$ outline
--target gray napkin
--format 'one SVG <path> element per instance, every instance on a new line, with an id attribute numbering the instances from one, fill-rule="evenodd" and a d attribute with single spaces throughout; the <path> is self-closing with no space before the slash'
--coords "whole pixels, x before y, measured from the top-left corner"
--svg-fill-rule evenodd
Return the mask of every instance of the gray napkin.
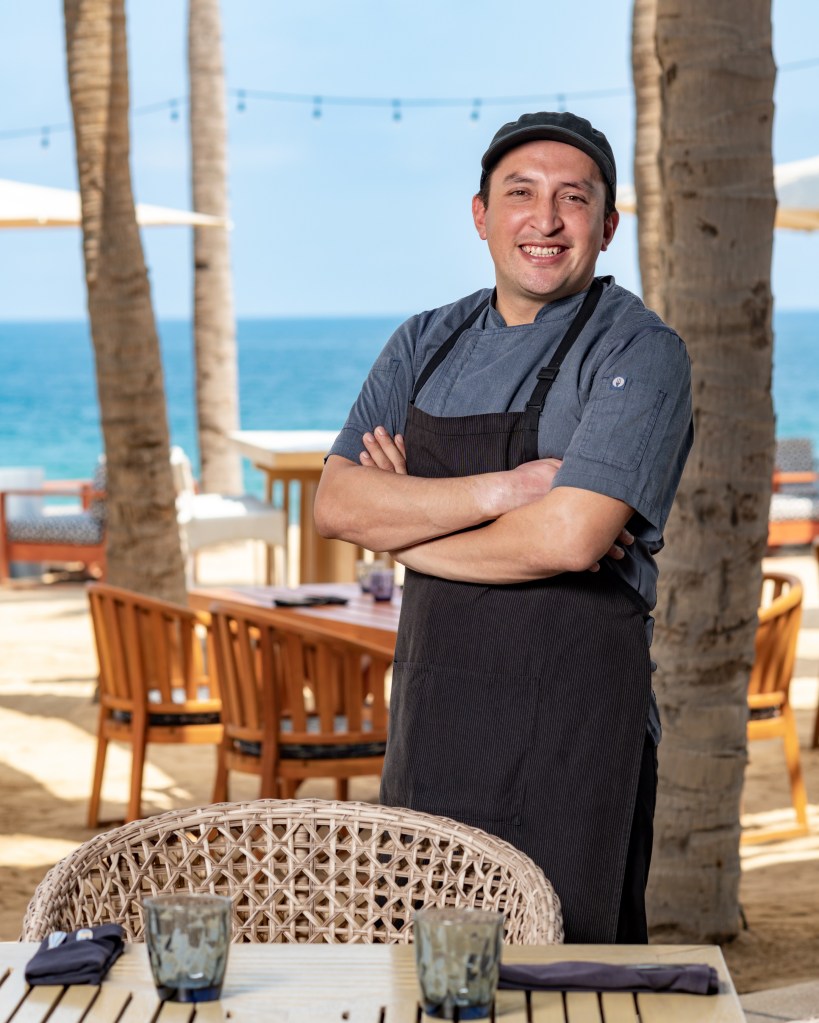
<path id="1" fill-rule="evenodd" d="M 545 964 L 501 964 L 499 988 L 519 990 L 668 992 L 706 995 L 719 993 L 719 981 L 717 971 L 706 964 L 674 964 L 616 965 L 600 962 L 567 961 Z"/>
<path id="2" fill-rule="evenodd" d="M 32 986 L 82 984 L 99 985 L 107 972 L 123 951 L 123 928 L 116 923 L 78 930 L 67 935 L 64 941 L 52 948 L 48 948 L 49 938 L 44 939 L 38 950 L 28 963 L 25 972 L 26 981 Z M 90 929 L 92 937 L 79 940 L 77 936 Z"/>

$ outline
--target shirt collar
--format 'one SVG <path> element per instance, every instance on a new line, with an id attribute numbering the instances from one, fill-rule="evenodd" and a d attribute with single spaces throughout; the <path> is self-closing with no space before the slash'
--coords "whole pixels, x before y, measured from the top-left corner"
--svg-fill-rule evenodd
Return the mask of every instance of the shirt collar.
<path id="1" fill-rule="evenodd" d="M 544 304 L 538 312 L 533 323 L 547 323 L 551 321 L 558 322 L 575 315 L 587 293 L 588 288 L 582 292 L 559 299 L 554 302 Z M 496 288 L 493 288 L 485 322 L 485 329 L 507 328 L 507 325 L 503 317 L 496 308 Z"/>

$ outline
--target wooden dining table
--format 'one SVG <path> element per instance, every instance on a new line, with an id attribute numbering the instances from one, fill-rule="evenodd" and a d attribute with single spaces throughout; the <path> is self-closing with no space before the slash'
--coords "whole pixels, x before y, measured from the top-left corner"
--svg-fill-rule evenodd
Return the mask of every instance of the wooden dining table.
<path id="1" fill-rule="evenodd" d="M 188 592 L 189 605 L 197 610 L 207 611 L 213 603 L 221 601 L 249 605 L 273 621 L 279 616 L 303 620 L 306 626 L 325 634 L 372 643 L 391 654 L 394 650 L 401 605 L 401 590 L 396 588 L 391 601 L 376 601 L 369 593 L 362 593 L 358 585 L 349 583 L 316 583 L 293 588 L 243 585 L 197 587 Z M 329 604 L 310 607 L 284 608 L 276 605 L 276 599 L 291 599 L 302 595 L 328 595 L 346 600 L 346 604 Z"/>
<path id="2" fill-rule="evenodd" d="M 130 944 L 100 986 L 26 986 L 23 968 L 38 946 L 32 943 L 4 943 L 0 945 L 0 1023 L 229 1023 L 429 1023 L 419 1006 L 413 946 L 403 945 L 343 944 L 239 944 L 231 946 L 221 1000 L 197 1005 L 159 1002 L 153 986 L 144 944 Z M 526 963 L 589 960 L 618 964 L 657 964 L 706 963 L 718 971 L 721 992 L 709 996 L 658 993 L 562 992 L 498 991 L 494 1018 L 509 1023 L 743 1023 L 745 1017 L 719 947 L 704 945 L 660 945 L 638 946 L 553 945 L 549 946 L 505 946 L 503 962 Z"/>

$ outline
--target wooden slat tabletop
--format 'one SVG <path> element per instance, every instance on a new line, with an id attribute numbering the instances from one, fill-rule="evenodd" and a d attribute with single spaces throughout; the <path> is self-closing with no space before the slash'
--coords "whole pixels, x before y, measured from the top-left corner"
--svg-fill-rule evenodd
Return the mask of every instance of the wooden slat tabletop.
<path id="1" fill-rule="evenodd" d="M 231 949 L 222 1000 L 196 1006 L 157 1002 L 143 945 L 130 945 L 100 987 L 27 987 L 22 973 L 37 945 L 0 943 L 0 1023 L 264 1023 L 430 1023 L 418 1008 L 413 947 L 391 945 L 234 945 Z M 495 1017 L 505 1023 L 742 1023 L 744 1016 L 720 951 L 716 946 L 565 946 L 531 947 L 505 947 L 505 962 L 552 962 L 562 960 L 596 960 L 614 963 L 707 963 L 717 969 L 724 989 L 716 996 L 604 993 L 498 992 Z"/>

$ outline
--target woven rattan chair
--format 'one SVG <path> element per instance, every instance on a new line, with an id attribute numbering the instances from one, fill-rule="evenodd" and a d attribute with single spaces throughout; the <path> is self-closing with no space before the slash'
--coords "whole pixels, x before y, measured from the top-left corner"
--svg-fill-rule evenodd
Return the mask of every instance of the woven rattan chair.
<path id="1" fill-rule="evenodd" d="M 789 702 L 789 689 L 794 667 L 797 641 L 801 620 L 803 590 L 799 578 L 782 573 L 765 573 L 755 643 L 755 658 L 748 689 L 749 718 L 747 726 L 747 740 L 782 738 L 797 825 L 783 832 L 766 830 L 757 834 L 749 833 L 743 836 L 744 842 L 767 840 L 773 837 L 807 834 L 807 798 L 801 768 L 798 737 L 794 715 Z"/>
<path id="2" fill-rule="evenodd" d="M 142 939 L 144 927 L 142 898 L 161 893 L 199 891 L 230 896 L 233 900 L 233 942 L 352 942 L 405 943 L 411 940 L 412 910 L 429 905 L 473 906 L 504 911 L 507 942 L 519 944 L 557 943 L 563 940 L 561 908 L 551 885 L 528 857 L 504 841 L 454 821 L 413 811 L 361 803 L 314 800 L 262 800 L 248 803 L 226 803 L 171 813 L 128 824 L 88 841 L 55 866 L 40 883 L 27 909 L 21 938 L 36 942 L 55 929 L 67 930 L 109 922 L 121 923 L 130 939 Z"/>
<path id="3" fill-rule="evenodd" d="M 336 798 L 347 799 L 349 777 L 382 774 L 387 735 L 385 677 L 393 662 L 392 647 L 326 635 L 311 628 L 304 618 L 218 602 L 211 607 L 214 649 L 223 702 L 223 752 L 227 774 L 234 770 L 260 776 L 260 797 L 295 797 L 299 781 L 313 777 L 336 778 Z M 228 799 L 227 789 L 213 793 L 215 800 Z"/>
<path id="4" fill-rule="evenodd" d="M 99 582 L 87 587 L 99 664 L 99 715 L 96 758 L 88 816 L 88 827 L 98 826 L 102 780 L 108 743 L 114 739 L 131 744 L 133 752 L 130 792 L 125 821 L 141 817 L 141 795 L 147 743 L 212 744 L 216 746 L 216 790 L 224 786 L 224 759 L 222 753 L 221 702 L 213 673 L 206 674 L 201 632 L 207 633 L 208 617 L 184 607 Z"/>

